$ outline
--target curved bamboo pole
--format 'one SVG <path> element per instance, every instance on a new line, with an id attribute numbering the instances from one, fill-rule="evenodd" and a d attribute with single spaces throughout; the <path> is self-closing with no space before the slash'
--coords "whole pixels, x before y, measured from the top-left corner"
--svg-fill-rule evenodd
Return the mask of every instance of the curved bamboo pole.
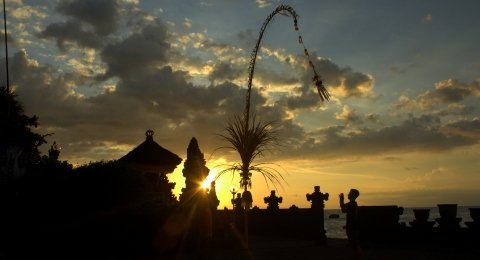
<path id="1" fill-rule="evenodd" d="M 250 107 L 251 91 L 254 74 L 256 60 L 262 39 L 265 31 L 268 25 L 273 19 L 276 14 L 284 14 L 289 15 L 293 18 L 295 30 L 298 32 L 298 42 L 304 47 L 304 53 L 308 60 L 309 64 L 313 71 L 314 75 L 312 79 L 317 88 L 321 101 L 329 100 L 329 94 L 323 85 L 320 77 L 316 71 L 314 65 L 304 44 L 301 35 L 300 36 L 297 20 L 298 20 L 298 16 L 294 9 L 287 5 L 280 5 L 267 17 L 262 26 L 255 46 L 252 52 L 248 70 L 248 85 L 244 118 L 245 120 L 244 133 L 248 136 L 250 124 Z M 244 231 L 245 241 L 248 249 L 248 215 L 249 207 L 246 205 L 244 213 Z M 249 163 L 242 162 L 242 172 L 243 176 L 248 176 L 245 178 L 249 178 Z M 244 193 L 248 191 L 248 182 L 243 182 Z"/>
<path id="2" fill-rule="evenodd" d="M 268 25 L 273 19 L 275 15 L 285 13 L 289 14 L 293 19 L 294 23 L 294 27 L 298 34 L 298 42 L 302 45 L 304 49 L 304 53 L 308 60 L 309 64 L 313 71 L 314 75 L 312 79 L 317 88 L 321 101 L 329 100 L 330 95 L 323 85 L 321 78 L 316 71 L 314 65 L 304 44 L 301 36 L 299 32 L 298 23 L 298 17 L 299 17 L 293 8 L 287 5 L 280 5 L 272 12 L 269 15 L 264 22 L 260 30 L 258 38 L 255 46 L 251 54 L 249 66 L 248 71 L 248 86 L 246 98 L 245 115 L 244 113 L 245 121 L 245 130 L 248 130 L 249 126 L 250 114 L 250 107 L 251 91 L 254 74 L 256 60 L 262 39 L 265 31 Z"/>

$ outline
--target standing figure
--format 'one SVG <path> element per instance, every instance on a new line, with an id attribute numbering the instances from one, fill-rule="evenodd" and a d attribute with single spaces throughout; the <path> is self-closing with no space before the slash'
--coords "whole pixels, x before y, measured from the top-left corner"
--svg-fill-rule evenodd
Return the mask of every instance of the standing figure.
<path id="1" fill-rule="evenodd" d="M 247 190 L 242 193 L 242 197 L 243 207 L 245 210 L 249 210 L 252 206 L 253 200 L 252 195 L 250 191 Z"/>
<path id="2" fill-rule="evenodd" d="M 234 199 L 232 199 L 232 201 L 233 207 L 235 211 L 238 211 L 242 209 L 242 201 L 241 194 L 239 193 L 237 193 L 237 197 Z"/>
<path id="3" fill-rule="evenodd" d="M 311 194 L 306 194 L 307 201 L 311 201 L 312 217 L 313 215 L 315 225 L 314 229 L 320 231 L 320 234 L 318 238 L 318 243 L 323 245 L 327 243 L 326 231 L 324 227 L 324 208 L 325 206 L 324 201 L 329 200 L 329 194 L 320 192 L 320 186 L 314 186 L 314 192 Z"/>
<path id="4" fill-rule="evenodd" d="M 279 203 L 282 203 L 283 199 L 282 197 L 277 197 L 275 193 L 275 190 L 272 190 L 270 196 L 264 198 L 264 202 L 268 204 L 267 209 L 270 210 L 278 210 L 279 208 Z"/>
<path id="5" fill-rule="evenodd" d="M 351 189 L 347 196 L 348 196 L 349 202 L 345 203 L 344 200 L 344 193 L 339 194 L 340 203 L 340 207 L 343 213 L 346 213 L 346 231 L 349 243 L 352 248 L 360 255 L 360 249 L 358 243 L 359 228 L 358 225 L 358 206 L 356 200 L 360 194 L 357 189 Z"/>

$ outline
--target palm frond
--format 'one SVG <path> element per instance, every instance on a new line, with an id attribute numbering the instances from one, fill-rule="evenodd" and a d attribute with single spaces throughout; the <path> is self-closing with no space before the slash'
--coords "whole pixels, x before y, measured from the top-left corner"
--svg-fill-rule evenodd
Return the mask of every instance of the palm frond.
<path id="1" fill-rule="evenodd" d="M 259 164 L 252 166 L 253 161 L 259 157 L 263 156 L 265 152 L 277 145 L 277 134 L 274 126 L 274 122 L 269 122 L 257 121 L 254 114 L 251 118 L 251 122 L 247 122 L 247 117 L 237 115 L 227 122 L 225 129 L 225 134 L 218 135 L 228 143 L 228 145 L 222 148 L 229 148 L 237 152 L 240 155 L 241 163 L 234 166 L 230 166 L 218 174 L 219 177 L 227 172 L 232 172 L 239 171 L 240 179 L 240 185 L 243 187 L 251 187 L 251 171 L 257 172 L 263 175 L 268 185 L 268 181 L 272 182 L 275 186 L 280 183 L 283 177 L 278 178 L 276 175 L 282 175 L 277 171 L 275 171 L 271 168 L 267 168 L 263 169 Z"/>
<path id="2" fill-rule="evenodd" d="M 281 173 L 277 170 L 273 168 L 267 167 L 251 167 L 251 170 L 260 173 L 265 180 L 266 184 L 269 189 L 269 187 L 268 183 L 270 182 L 277 190 L 277 185 L 284 189 L 282 182 L 286 182 Z"/>

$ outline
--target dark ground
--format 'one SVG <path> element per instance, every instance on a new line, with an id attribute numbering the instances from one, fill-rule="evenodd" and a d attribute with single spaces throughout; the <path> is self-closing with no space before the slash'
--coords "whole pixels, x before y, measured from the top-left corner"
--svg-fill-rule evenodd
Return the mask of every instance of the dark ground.
<path id="1" fill-rule="evenodd" d="M 197 255 L 185 255 L 181 256 L 177 255 L 147 258 L 142 259 L 225 259 L 232 260 L 255 259 L 358 259 L 347 243 L 346 239 L 328 239 L 328 245 L 317 245 L 315 242 L 306 240 L 296 240 L 272 237 L 265 237 L 253 236 L 250 241 L 250 251 L 239 249 L 219 250 L 212 250 L 203 258 Z M 372 259 L 376 260 L 391 259 L 407 259 L 411 260 L 422 259 L 477 259 L 480 255 L 480 248 L 468 247 L 428 246 L 416 246 L 412 245 L 404 246 L 387 245 L 389 246 L 371 245 L 362 247 L 363 259 Z"/>

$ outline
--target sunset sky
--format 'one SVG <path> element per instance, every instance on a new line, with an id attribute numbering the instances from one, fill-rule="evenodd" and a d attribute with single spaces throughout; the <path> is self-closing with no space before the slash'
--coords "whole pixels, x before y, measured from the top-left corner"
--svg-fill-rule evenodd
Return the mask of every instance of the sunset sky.
<path id="1" fill-rule="evenodd" d="M 354 188 L 360 189 L 359 205 L 435 206 L 439 203 L 457 203 L 461 205 L 480 205 L 480 32 L 480 2 L 476 0 L 407 1 L 343 1 L 197 0 L 193 1 L 131 0 L 6 0 L 11 85 L 24 105 L 27 114 L 39 116 L 38 133 L 55 133 L 41 149 L 45 152 L 54 140 L 62 147 L 60 159 L 78 165 L 93 161 L 117 159 L 145 140 L 145 130 L 155 130 L 154 141 L 185 159 L 189 139 L 196 137 L 213 176 L 222 169 L 221 164 L 236 162 L 240 159 L 229 150 L 215 149 L 225 145 L 219 137 L 228 119 L 243 112 L 249 58 L 264 19 L 280 4 L 289 4 L 299 15 L 300 33 L 332 98 L 322 104 L 311 81 L 312 73 L 308 67 L 290 17 L 278 15 L 267 29 L 256 65 L 252 102 L 258 118 L 266 121 L 276 120 L 281 145 L 264 156 L 264 161 L 276 164 L 286 181 L 276 192 L 285 200 L 279 207 L 310 207 L 304 195 L 311 192 L 316 184 L 331 195 L 326 208 L 338 208 L 338 193 Z M 231 207 L 229 188 L 239 182 L 227 175 L 218 180 L 217 189 L 222 207 Z M 263 198 L 275 187 L 268 187 L 261 176 L 253 176 L 254 205 L 264 208 Z M 169 177 L 176 185 L 176 195 L 184 186 L 181 163 Z M 5 54 L 2 40 L 1 85 L 5 84 Z"/>

